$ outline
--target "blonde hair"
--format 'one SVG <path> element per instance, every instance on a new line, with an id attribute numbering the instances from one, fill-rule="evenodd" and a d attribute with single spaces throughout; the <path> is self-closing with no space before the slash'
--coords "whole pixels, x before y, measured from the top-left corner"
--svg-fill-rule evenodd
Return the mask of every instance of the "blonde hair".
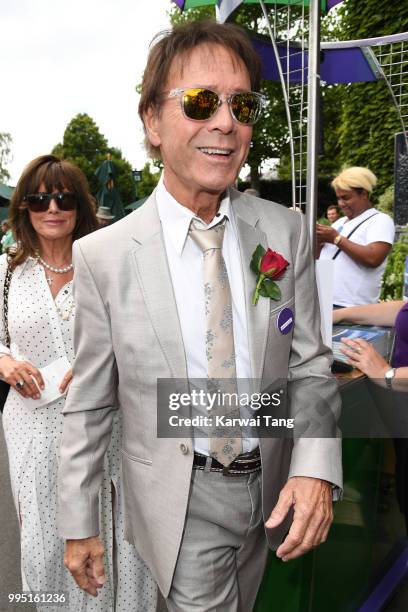
<path id="1" fill-rule="evenodd" d="M 372 192 L 377 182 L 377 178 L 372 171 L 367 168 L 355 166 L 344 169 L 339 175 L 335 177 L 331 184 L 334 189 L 341 189 L 345 190 L 358 189 L 362 189 L 370 193 Z"/>

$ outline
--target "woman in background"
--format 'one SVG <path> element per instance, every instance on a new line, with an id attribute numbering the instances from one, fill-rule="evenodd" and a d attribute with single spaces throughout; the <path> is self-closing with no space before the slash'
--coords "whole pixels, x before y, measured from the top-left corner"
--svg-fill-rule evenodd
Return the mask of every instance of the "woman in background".
<path id="1" fill-rule="evenodd" d="M 348 357 L 351 364 L 359 369 L 371 378 L 382 381 L 388 386 L 404 390 L 405 383 L 408 379 L 408 302 L 398 301 L 377 303 L 339 309 L 332 312 L 334 324 L 346 322 L 352 323 L 395 327 L 395 346 L 391 364 L 386 361 L 369 343 L 362 339 L 349 340 L 343 339 L 345 346 L 343 351 Z"/>
<path id="2" fill-rule="evenodd" d="M 63 422 L 64 395 L 72 378 L 71 367 L 74 358 L 73 335 L 75 307 L 72 289 L 73 270 L 72 257 L 72 242 L 98 228 L 93 201 L 84 175 L 77 167 L 52 155 L 46 155 L 33 160 L 25 169 L 14 191 L 10 206 L 10 220 L 18 247 L 12 254 L 0 257 L 0 287 L 4 283 L 8 270 L 12 273 L 7 300 L 2 296 L 0 309 L 7 305 L 7 313 L 0 313 L 0 376 L 11 386 L 4 410 L 3 423 L 9 458 L 12 489 L 21 529 L 21 558 L 23 590 L 53 593 L 67 593 L 69 611 L 127 612 L 132 611 L 153 612 L 156 608 L 156 587 L 150 574 L 133 547 L 124 541 L 124 527 L 119 493 L 120 477 L 120 421 L 118 413 L 105 466 L 105 472 L 100 494 L 101 535 L 107 552 L 107 581 L 95 599 L 78 588 L 63 563 L 64 545 L 57 532 L 57 463 L 59 443 Z M 50 375 L 40 371 L 47 366 L 52 369 L 58 383 L 52 397 L 45 397 L 51 386 Z M 61 605 L 43 607 L 48 612 L 61 610 Z"/>
<path id="3" fill-rule="evenodd" d="M 338 309 L 333 312 L 333 323 L 346 322 L 395 327 L 395 346 L 390 364 L 367 342 L 361 339 L 349 340 L 344 339 L 344 352 L 353 366 L 359 369 L 369 377 L 389 388 L 404 392 L 402 410 L 408 410 L 408 405 L 405 401 L 408 388 L 408 302 L 396 301 Z M 408 432 L 400 431 L 393 434 L 399 433 L 401 437 L 394 438 L 394 445 L 396 456 L 396 489 L 399 506 L 405 518 L 406 529 L 408 534 Z M 398 398 L 394 397 L 396 403 Z"/>

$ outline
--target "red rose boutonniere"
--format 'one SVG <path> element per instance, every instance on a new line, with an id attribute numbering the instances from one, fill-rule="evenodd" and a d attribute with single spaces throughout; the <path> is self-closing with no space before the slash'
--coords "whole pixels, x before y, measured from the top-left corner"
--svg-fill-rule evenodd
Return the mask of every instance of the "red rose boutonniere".
<path id="1" fill-rule="evenodd" d="M 260 295 L 271 299 L 278 300 L 281 298 L 281 292 L 279 287 L 275 281 L 281 278 L 289 264 L 282 255 L 268 248 L 267 251 L 259 244 L 253 253 L 250 265 L 251 270 L 257 275 L 257 284 L 253 294 L 252 304 L 256 305 Z"/>

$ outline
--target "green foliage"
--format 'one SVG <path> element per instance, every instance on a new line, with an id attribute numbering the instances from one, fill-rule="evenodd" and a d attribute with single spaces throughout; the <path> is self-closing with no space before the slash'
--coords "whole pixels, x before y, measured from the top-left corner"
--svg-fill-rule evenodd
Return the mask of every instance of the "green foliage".
<path id="1" fill-rule="evenodd" d="M 341 165 L 341 159 L 342 153 L 340 141 L 341 127 L 341 111 L 346 88 L 342 85 L 323 85 L 321 89 L 322 104 L 321 105 L 322 110 L 321 127 L 323 137 L 322 140 L 323 146 L 319 156 L 319 176 L 334 176 L 339 172 Z"/>
<path id="2" fill-rule="evenodd" d="M 373 83 L 359 83 L 347 85 L 347 93 L 344 99 L 340 135 L 340 144 L 342 152 L 342 162 L 347 166 L 356 165 L 369 167 L 378 177 L 377 191 L 382 191 L 388 186 L 393 175 L 394 153 L 394 134 L 401 129 L 396 111 L 391 102 L 389 91 L 384 83 L 377 82 Z"/>
<path id="3" fill-rule="evenodd" d="M 142 177 L 141 181 L 137 183 L 137 199 L 141 199 L 150 195 L 156 186 L 159 180 L 160 176 L 160 172 L 152 172 L 152 165 L 147 161 L 142 171 Z"/>
<path id="4" fill-rule="evenodd" d="M 389 185 L 385 190 L 383 194 L 379 196 L 378 200 L 378 204 L 376 206 L 377 209 L 392 216 L 393 216 L 394 191 L 394 185 Z"/>
<path id="5" fill-rule="evenodd" d="M 115 184 L 125 205 L 135 200 L 135 186 L 130 163 L 122 155 L 120 149 L 109 147 L 107 139 L 102 135 L 93 119 L 86 114 L 78 114 L 68 124 L 64 133 L 63 142 L 56 145 L 53 149 L 52 153 L 58 156 L 71 161 L 80 167 L 86 176 L 93 194 L 96 194 L 100 187 L 95 174 L 98 166 L 110 156 L 116 167 L 118 172 Z"/>
<path id="6" fill-rule="evenodd" d="M 180 10 L 174 3 L 168 13 L 170 21 L 173 26 L 194 21 L 206 19 L 213 19 L 215 15 L 215 10 L 214 6 L 207 6 L 191 9 L 186 10 L 182 12 Z"/>
<path id="7" fill-rule="evenodd" d="M 384 272 L 380 297 L 381 300 L 401 300 L 403 296 L 404 275 L 405 267 L 405 260 L 408 255 L 408 234 L 403 234 L 399 240 L 395 242 L 388 257 L 386 268 Z"/>
<path id="8" fill-rule="evenodd" d="M 393 172 L 394 148 L 394 133 L 402 130 L 388 90 L 384 82 L 348 84 L 343 99 L 343 107 L 341 119 L 340 142 L 343 163 L 349 165 L 359 165 L 371 167 L 379 179 L 377 191 L 381 193 L 391 183 Z M 408 2 L 399 2 L 398 9 L 394 3 L 381 0 L 344 0 L 339 11 L 341 18 L 341 38 L 345 40 L 365 38 L 398 33 L 408 30 Z"/>
<path id="9" fill-rule="evenodd" d="M 0 132 L 0 182 L 6 182 L 10 180 L 10 175 L 6 167 L 11 160 L 11 149 L 12 139 L 10 134 L 5 132 L 3 133 Z"/>
<path id="10" fill-rule="evenodd" d="M 252 257 L 250 263 L 250 268 L 253 273 L 258 276 L 260 274 L 261 270 L 260 268 L 262 259 L 266 252 L 265 248 L 260 245 L 259 243 L 252 255 Z"/>

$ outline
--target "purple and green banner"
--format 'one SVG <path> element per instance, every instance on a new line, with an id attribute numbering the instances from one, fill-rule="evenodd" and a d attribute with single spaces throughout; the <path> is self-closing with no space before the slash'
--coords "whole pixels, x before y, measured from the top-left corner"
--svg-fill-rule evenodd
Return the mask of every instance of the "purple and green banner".
<path id="1" fill-rule="evenodd" d="M 241 4 L 259 4 L 259 0 L 172 0 L 181 10 L 209 5 L 213 5 L 217 6 L 220 20 L 225 21 L 232 12 Z M 309 5 L 309 0 L 264 0 L 265 4 L 279 4 L 296 6 Z M 322 10 L 326 12 L 342 1 L 343 0 L 321 0 L 321 4 Z"/>
<path id="2" fill-rule="evenodd" d="M 378 76 L 374 70 L 364 47 L 331 48 L 326 50 L 322 44 L 320 71 L 321 81 L 327 84 L 346 84 L 356 82 L 365 82 L 378 80 Z M 281 64 L 285 73 L 289 71 L 289 83 L 307 83 L 308 75 L 308 53 L 306 49 L 303 56 L 299 51 L 299 47 L 295 45 L 289 45 L 278 43 L 278 48 Z M 275 55 L 269 37 L 250 34 L 253 45 L 262 59 L 263 77 L 268 80 L 279 81 L 279 74 Z"/>

